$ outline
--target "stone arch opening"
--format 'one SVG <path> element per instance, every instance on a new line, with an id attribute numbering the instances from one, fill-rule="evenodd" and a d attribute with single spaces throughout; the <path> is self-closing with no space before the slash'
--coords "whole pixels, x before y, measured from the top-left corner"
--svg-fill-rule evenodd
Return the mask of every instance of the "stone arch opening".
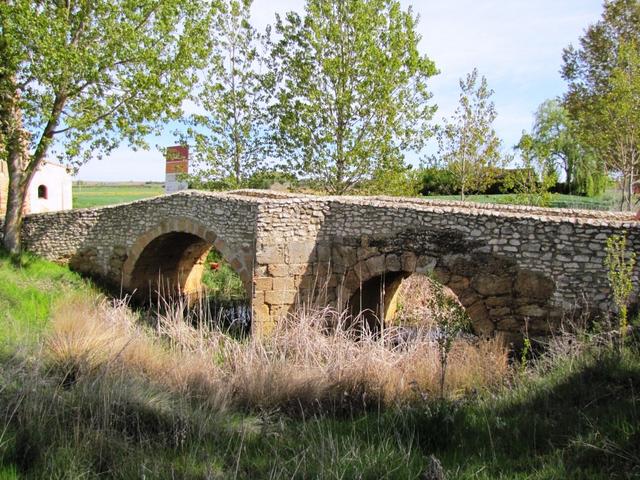
<path id="1" fill-rule="evenodd" d="M 423 255 L 412 252 L 383 253 L 374 251 L 371 256 L 359 260 L 348 268 L 338 292 L 338 304 L 352 315 L 368 310 L 364 315 L 369 323 L 374 322 L 374 327 L 380 328 L 380 319 L 387 324 L 394 316 L 397 306 L 397 293 L 402 280 L 414 274 L 422 274 L 430 277 L 455 295 L 469 317 L 474 331 L 479 335 L 488 336 L 499 333 L 511 341 L 519 341 L 525 328 L 532 334 L 547 333 L 557 321 L 557 310 L 550 304 L 555 288 L 555 282 L 545 275 L 535 272 L 519 269 L 512 260 L 486 253 L 454 253 L 437 256 Z"/>
<path id="2" fill-rule="evenodd" d="M 351 318 L 359 318 L 366 327 L 371 331 L 377 331 L 388 324 L 395 316 L 397 309 L 397 305 L 399 288 L 403 281 L 409 274 L 405 272 L 389 272 L 384 274 L 373 277 L 363 282 L 350 296 L 347 302 L 347 310 Z"/>
<path id="3" fill-rule="evenodd" d="M 145 297 L 156 294 L 171 296 L 178 294 L 190 296 L 198 293 L 202 290 L 201 280 L 204 268 L 204 262 L 212 246 L 210 243 L 194 234 L 182 232 L 168 232 L 157 237 L 147 244 L 137 260 L 131 274 L 130 289 L 142 292 Z"/>
<path id="4" fill-rule="evenodd" d="M 223 262 L 228 273 L 239 276 L 247 298 L 250 298 L 251 275 L 249 266 L 244 265 L 242 252 L 236 252 L 229 248 L 224 241 L 195 221 L 180 219 L 170 219 L 139 237 L 131 248 L 123 267 L 123 284 L 127 290 L 137 292 L 138 297 L 148 300 L 158 295 L 169 297 L 180 295 L 190 298 L 206 294 L 206 286 L 202 275 L 215 265 L 217 271 Z M 217 255 L 208 261 L 208 256 L 213 253 Z"/>

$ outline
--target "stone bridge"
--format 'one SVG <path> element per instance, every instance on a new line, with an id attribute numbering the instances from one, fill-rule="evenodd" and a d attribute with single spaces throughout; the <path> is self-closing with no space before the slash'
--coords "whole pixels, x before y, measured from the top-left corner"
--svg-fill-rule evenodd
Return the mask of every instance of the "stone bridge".
<path id="1" fill-rule="evenodd" d="M 517 207 L 383 197 L 326 197 L 284 194 L 262 191 L 240 191 L 225 193 L 187 191 L 116 206 L 32 215 L 24 221 L 23 240 L 26 248 L 49 259 L 69 263 L 71 268 L 128 291 L 154 292 L 160 283 L 187 293 L 198 290 L 207 252 L 214 246 L 241 277 L 252 302 L 254 332 L 266 332 L 274 322 L 297 307 L 319 302 L 357 311 L 369 308 L 389 317 L 400 280 L 414 273 L 431 274 L 455 293 L 470 315 L 476 332 L 483 334 L 503 332 L 513 337 L 527 322 L 530 333 L 543 334 L 559 324 L 562 317 L 580 311 L 607 312 L 612 304 L 604 263 L 606 239 L 613 234 L 627 234 L 630 249 L 640 250 L 640 230 L 630 214 Z M 634 273 L 634 303 L 638 294 L 638 269 Z"/>

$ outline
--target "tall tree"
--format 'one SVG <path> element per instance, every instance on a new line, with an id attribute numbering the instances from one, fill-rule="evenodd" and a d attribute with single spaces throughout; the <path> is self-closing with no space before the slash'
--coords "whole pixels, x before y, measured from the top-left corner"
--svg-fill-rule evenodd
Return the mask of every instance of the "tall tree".
<path id="1" fill-rule="evenodd" d="M 493 91 L 488 86 L 487 79 L 483 76 L 478 83 L 478 72 L 475 68 L 466 78 L 459 81 L 461 92 L 459 98 L 459 105 L 450 120 L 445 119 L 443 126 L 438 129 L 438 163 L 444 164 L 454 174 L 456 186 L 462 201 L 469 191 L 480 191 L 492 181 L 494 169 L 503 163 L 503 157 L 500 150 L 501 142 L 492 126 L 497 114 L 491 98 Z"/>
<path id="2" fill-rule="evenodd" d="M 307 0 L 304 17 L 292 12 L 283 18 L 278 16 L 275 28 L 277 39 L 273 44 L 271 60 L 276 77 L 275 100 L 270 108 L 275 124 L 275 144 L 288 169 L 315 182 L 321 188 L 333 194 L 348 193 L 380 167 L 402 164 L 404 150 L 420 150 L 430 133 L 428 124 L 436 108 L 427 103 L 431 96 L 427 89 L 427 79 L 436 73 L 434 63 L 418 51 L 420 37 L 416 32 L 417 17 L 409 10 L 403 11 L 398 0 Z"/>
<path id="3" fill-rule="evenodd" d="M 621 179 L 622 194 L 621 201 L 621 208 L 632 208 L 633 198 L 633 183 L 640 175 L 640 54 L 636 45 L 632 43 L 623 42 L 620 47 L 617 64 L 613 69 L 609 79 L 608 92 L 600 97 L 594 104 L 590 121 L 596 120 L 603 127 L 593 130 L 591 140 L 603 157 L 607 159 L 607 166 L 610 171 Z"/>
<path id="4" fill-rule="evenodd" d="M 571 45 L 564 50 L 562 74 L 568 84 L 568 91 L 563 101 L 576 125 L 582 143 L 592 149 L 605 169 L 622 177 L 623 192 L 623 203 L 630 205 L 629 188 L 639 170 L 637 162 L 639 145 L 635 130 L 637 123 L 632 107 L 633 97 L 630 93 L 633 88 L 633 78 L 627 74 L 634 69 L 632 65 L 637 59 L 640 43 L 640 2 L 636 0 L 607 0 L 604 4 L 604 10 L 601 20 L 587 28 L 577 48 Z M 635 164 L 632 169 L 630 162 Z"/>
<path id="5" fill-rule="evenodd" d="M 195 91 L 194 101 L 202 111 L 192 115 L 186 121 L 188 128 L 181 141 L 193 143 L 193 161 L 197 168 L 193 180 L 213 188 L 235 188 L 247 185 L 249 177 L 264 166 L 268 143 L 268 131 L 265 116 L 265 96 L 260 69 L 262 62 L 258 52 L 259 36 L 250 23 L 250 11 L 252 0 L 225 0 L 222 12 L 216 17 L 211 34 L 216 40 L 208 67 L 204 74 L 202 88 Z"/>
<path id="6" fill-rule="evenodd" d="M 180 116 L 182 102 L 195 78 L 193 67 L 204 57 L 211 6 L 202 1 L 182 0 L 95 0 L 91 1 L 7 0 L 0 3 L 0 153 L 9 166 L 9 193 L 4 228 L 4 246 L 14 254 L 20 250 L 20 234 L 25 196 L 32 177 L 47 155 L 54 153 L 61 159 L 78 164 L 93 156 L 99 156 L 110 151 L 124 139 L 134 146 L 145 146 L 144 137 L 163 121 Z"/>
<path id="7" fill-rule="evenodd" d="M 531 141 L 531 154 L 535 155 L 540 163 L 554 169 L 560 168 L 564 174 L 565 182 L 569 192 L 592 195 L 598 192 L 603 184 L 603 172 L 598 167 L 595 157 L 590 149 L 583 146 L 576 131 L 576 126 L 567 109 L 557 99 L 550 99 L 542 103 L 537 109 L 532 131 L 528 140 L 523 138 L 526 142 Z"/>

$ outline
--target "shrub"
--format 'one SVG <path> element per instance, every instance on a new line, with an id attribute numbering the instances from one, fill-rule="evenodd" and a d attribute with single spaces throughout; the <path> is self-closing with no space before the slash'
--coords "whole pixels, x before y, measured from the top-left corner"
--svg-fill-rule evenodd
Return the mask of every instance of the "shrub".
<path id="1" fill-rule="evenodd" d="M 421 171 L 421 182 L 420 193 L 425 196 L 432 195 L 453 195 L 457 193 L 456 179 L 454 173 L 447 169 L 432 167 L 426 168 Z"/>

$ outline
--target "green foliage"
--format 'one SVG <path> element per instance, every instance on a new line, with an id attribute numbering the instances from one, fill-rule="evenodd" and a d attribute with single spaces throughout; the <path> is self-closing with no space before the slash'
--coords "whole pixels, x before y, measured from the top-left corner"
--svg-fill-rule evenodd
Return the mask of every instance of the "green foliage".
<path id="1" fill-rule="evenodd" d="M 640 131 L 638 127 L 640 116 L 640 82 L 639 78 L 640 68 L 640 2 L 627 0 L 613 0 L 604 3 L 604 11 L 601 20 L 588 27 L 580 40 L 579 49 L 571 45 L 564 50 L 563 58 L 564 62 L 562 73 L 568 84 L 568 91 L 563 102 L 575 123 L 581 143 L 592 150 L 599 162 L 597 170 L 609 172 L 620 177 L 623 194 L 621 205 L 630 208 L 631 198 L 631 186 L 640 170 Z"/>
<path id="2" fill-rule="evenodd" d="M 436 327 L 435 334 L 435 340 L 438 346 L 439 357 L 440 361 L 440 396 L 444 399 L 444 389 L 446 377 L 446 371 L 449 355 L 455 339 L 461 332 L 470 330 L 471 323 L 469 318 L 464 309 L 453 295 L 447 294 L 441 284 L 435 281 L 432 283 L 433 291 L 428 303 L 429 309 L 433 317 L 433 323 Z"/>
<path id="3" fill-rule="evenodd" d="M 369 180 L 363 182 L 357 189 L 357 193 L 368 195 L 383 195 L 412 197 L 418 195 L 420 187 L 419 173 L 410 167 L 397 165 L 386 168 L 380 168 L 375 171 Z"/>
<path id="4" fill-rule="evenodd" d="M 3 159 L 7 159 L 9 175 L 13 180 L 9 186 L 4 243 L 15 254 L 19 249 L 19 235 L 26 189 L 33 174 L 46 157 L 56 156 L 77 166 L 90 158 L 100 158 L 124 141 L 135 147 L 146 147 L 145 138 L 168 120 L 178 118 L 182 113 L 182 103 L 196 79 L 195 69 L 202 64 L 208 45 L 208 24 L 216 6 L 207 1 L 175 0 L 100 0 L 79 2 L 15 0 L 0 3 L 0 145 Z"/>
<path id="5" fill-rule="evenodd" d="M 335 194 L 346 194 L 378 170 L 399 168 L 402 164 L 403 152 L 409 149 L 420 150 L 429 136 L 429 122 L 434 112 L 426 82 L 437 71 L 432 61 L 418 52 L 419 36 L 416 32 L 417 17 L 409 10 L 404 12 L 398 0 L 346 0 L 339 2 L 327 2 L 323 0 L 307 0 L 304 17 L 290 11 L 283 19 L 278 15 L 275 27 L 276 38 L 271 41 L 271 70 L 274 75 L 274 99 L 270 108 L 274 124 L 274 139 L 277 156 L 283 159 L 287 170 L 314 183 L 323 190 Z"/>
<path id="6" fill-rule="evenodd" d="M 438 156 L 436 163 L 447 167 L 455 177 L 457 191 L 463 201 L 466 193 L 482 191 L 492 180 L 493 167 L 500 167 L 504 160 L 500 150 L 501 142 L 494 130 L 493 123 L 497 115 L 494 105 L 490 99 L 493 93 L 489 88 L 486 79 L 483 75 L 478 85 L 478 71 L 475 69 L 459 82 L 461 90 L 459 105 L 451 119 L 444 121 L 444 126 L 438 130 Z"/>
<path id="7" fill-rule="evenodd" d="M 456 191 L 456 181 L 454 173 L 446 168 L 428 167 L 421 170 L 421 188 L 420 193 L 424 195 L 453 195 Z"/>
<path id="8" fill-rule="evenodd" d="M 607 239 L 605 264 L 608 269 L 608 277 L 613 296 L 614 301 L 619 311 L 619 322 L 621 339 L 624 343 L 628 322 L 628 316 L 627 311 L 629 302 L 629 298 L 633 289 L 633 272 L 636 262 L 636 252 L 627 252 L 627 240 L 626 236 L 614 235 Z"/>
<path id="9" fill-rule="evenodd" d="M 90 290 L 77 276 L 65 268 L 42 260 L 30 255 L 25 254 L 17 258 L 13 258 L 0 249 L 0 352 L 4 353 L 8 346 L 33 341 L 44 329 L 52 308 L 60 299 L 68 296 L 76 289 L 85 293 Z"/>
<path id="10" fill-rule="evenodd" d="M 601 192 L 604 186 L 602 181 L 603 173 L 598 167 L 596 158 L 590 150 L 582 146 L 578 137 L 575 122 L 571 119 L 568 110 L 555 99 L 543 102 L 536 111 L 534 124 L 531 134 L 524 133 L 516 148 L 521 151 L 523 164 L 532 166 L 543 177 L 542 182 L 550 187 L 554 185 L 544 177 L 552 177 L 559 167 L 564 173 L 566 192 L 592 196 Z"/>
<path id="11" fill-rule="evenodd" d="M 250 12 L 252 0 L 224 0 L 222 11 L 216 15 L 209 34 L 214 41 L 200 87 L 193 91 L 192 100 L 202 111 L 191 115 L 185 122 L 187 126 L 186 132 L 180 134 L 181 142 L 192 145 L 191 161 L 195 169 L 189 182 L 204 185 L 213 190 L 240 188 L 245 187 L 251 175 L 263 167 L 268 149 L 268 126 L 265 118 L 266 94 L 259 71 L 262 60 L 258 53 L 259 35 L 250 23 Z"/>
<path id="12" fill-rule="evenodd" d="M 248 294 L 239 276 L 214 248 L 212 249 L 207 257 L 202 281 L 207 290 L 207 296 L 221 302 L 229 302 L 248 299 Z M 217 264 L 217 269 L 212 268 L 210 264 Z"/>
<path id="13" fill-rule="evenodd" d="M 328 413 L 296 417 L 273 411 L 252 413 L 215 409 L 215 400 L 204 396 L 197 387 L 176 394 L 138 374 L 124 374 L 115 366 L 99 370 L 69 386 L 62 386 L 56 372 L 32 360 L 35 355 L 26 350 L 27 358 L 0 358 L 0 478 L 14 479 L 87 478 L 145 479 L 260 478 L 372 478 L 422 478 L 429 462 L 427 455 L 434 454 L 443 464 L 447 478 L 491 480 L 614 479 L 635 478 L 640 471 L 638 397 L 640 382 L 640 357 L 636 338 L 622 354 L 614 354 L 600 344 L 576 344 L 577 338 L 557 336 L 546 354 L 531 365 L 530 374 L 514 379 L 498 391 L 474 393 L 455 403 L 429 398 L 383 410 L 377 405 L 365 412 Z M 58 279 L 77 278 L 62 267 L 24 256 L 19 270 L 9 264 L 6 255 L 0 258 L 0 272 L 10 272 L 0 284 L 15 283 L 18 288 L 30 283 L 68 298 L 73 290 L 59 287 Z M 195 385 L 200 385 L 196 372 Z"/>
<path id="14" fill-rule="evenodd" d="M 274 170 L 260 170 L 262 171 L 255 172 L 249 179 L 247 183 L 247 188 L 260 189 L 268 189 L 277 183 L 285 186 L 289 186 L 295 188 L 298 184 L 298 180 L 293 174 Z"/>

